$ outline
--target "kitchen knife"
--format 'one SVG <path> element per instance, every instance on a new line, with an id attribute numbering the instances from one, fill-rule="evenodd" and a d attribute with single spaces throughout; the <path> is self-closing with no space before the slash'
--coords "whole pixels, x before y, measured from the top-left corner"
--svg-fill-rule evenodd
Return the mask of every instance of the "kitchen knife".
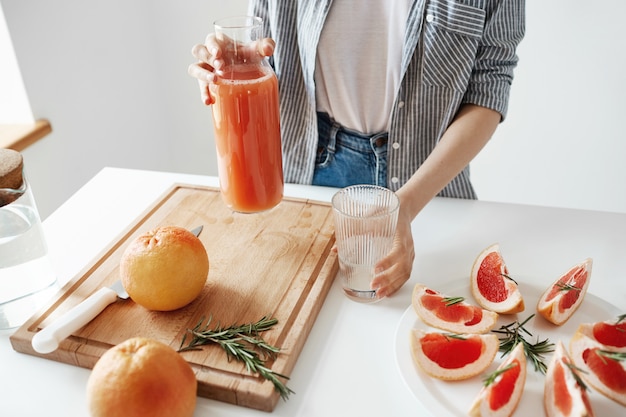
<path id="1" fill-rule="evenodd" d="M 31 342 L 33 348 L 36 352 L 44 354 L 54 352 L 58 347 L 60 342 L 91 321 L 107 307 L 118 299 L 126 299 L 130 298 L 119 279 L 110 287 L 101 288 L 86 299 L 65 313 L 56 320 L 42 330 L 35 334 Z M 194 235 L 199 236 L 204 226 L 198 226 L 191 231 Z"/>

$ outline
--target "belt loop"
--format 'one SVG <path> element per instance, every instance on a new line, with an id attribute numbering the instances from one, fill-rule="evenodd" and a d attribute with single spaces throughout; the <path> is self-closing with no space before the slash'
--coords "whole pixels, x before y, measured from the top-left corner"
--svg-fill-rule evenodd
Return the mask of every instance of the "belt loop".
<path id="1" fill-rule="evenodd" d="M 330 153 L 334 154 L 336 150 L 336 138 L 337 134 L 341 128 L 341 126 L 336 122 L 332 119 L 330 119 L 331 126 L 329 134 L 328 149 Z"/>

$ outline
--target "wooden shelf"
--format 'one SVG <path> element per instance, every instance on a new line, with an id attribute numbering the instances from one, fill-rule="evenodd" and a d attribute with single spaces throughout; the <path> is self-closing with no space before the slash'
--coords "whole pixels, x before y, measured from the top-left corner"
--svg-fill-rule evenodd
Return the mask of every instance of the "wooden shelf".
<path id="1" fill-rule="evenodd" d="M 0 148 L 12 149 L 17 151 L 21 151 L 37 141 L 44 137 L 52 131 L 52 127 L 47 119 L 41 119 L 31 124 L 0 124 Z"/>

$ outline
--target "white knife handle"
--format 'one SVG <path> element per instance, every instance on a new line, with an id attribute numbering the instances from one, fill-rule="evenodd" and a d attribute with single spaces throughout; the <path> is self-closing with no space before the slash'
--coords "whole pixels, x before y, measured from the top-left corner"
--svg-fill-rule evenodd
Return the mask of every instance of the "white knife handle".
<path id="1" fill-rule="evenodd" d="M 66 338 L 92 320 L 109 305 L 113 303 L 117 298 L 117 292 L 105 286 L 65 313 L 46 327 L 34 335 L 31 343 L 35 351 L 43 354 L 52 352 L 58 348 L 60 341 Z"/>

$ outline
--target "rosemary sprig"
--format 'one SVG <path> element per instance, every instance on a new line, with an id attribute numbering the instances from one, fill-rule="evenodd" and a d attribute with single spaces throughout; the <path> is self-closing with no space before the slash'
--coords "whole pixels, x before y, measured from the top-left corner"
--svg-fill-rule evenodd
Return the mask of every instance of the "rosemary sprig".
<path id="1" fill-rule="evenodd" d="M 460 296 L 458 297 L 446 297 L 442 299 L 442 302 L 444 302 L 446 307 L 448 307 L 462 302 L 466 299 L 464 297 Z"/>
<path id="2" fill-rule="evenodd" d="M 581 288 L 570 284 L 561 282 L 557 282 L 555 285 L 559 288 L 560 291 L 571 291 L 569 290 L 581 291 Z"/>
<path id="3" fill-rule="evenodd" d="M 486 377 L 483 381 L 485 387 L 487 387 L 492 384 L 494 383 L 497 378 L 497 377 L 506 372 L 515 366 L 519 366 L 517 362 L 513 362 L 500 369 L 498 369 Z"/>
<path id="4" fill-rule="evenodd" d="M 512 277 L 507 274 L 503 273 L 500 274 L 503 276 L 503 277 L 512 281 L 516 284 L 518 284 Z"/>
<path id="5" fill-rule="evenodd" d="M 544 355 L 554 351 L 554 344 L 550 342 L 548 338 L 541 341 L 538 340 L 534 343 L 530 343 L 525 339 L 524 334 L 531 336 L 533 335 L 523 326 L 536 314 L 532 314 L 521 323 L 517 321 L 502 326 L 497 330 L 492 330 L 492 332 L 497 333 L 504 336 L 499 337 L 500 342 L 499 351 L 503 352 L 502 357 L 511 352 L 518 343 L 522 343 L 527 358 L 533 363 L 535 370 L 543 374 L 546 374 L 547 366 L 544 361 Z"/>
<path id="6" fill-rule="evenodd" d="M 204 316 L 193 329 L 188 329 L 188 333 L 184 334 L 180 345 L 179 352 L 198 350 L 200 345 L 217 344 L 225 351 L 229 359 L 233 358 L 244 363 L 248 372 L 257 374 L 273 383 L 275 389 L 285 401 L 293 391 L 280 380 L 290 378 L 270 370 L 265 364 L 267 359 L 275 359 L 281 349 L 267 343 L 259 334 L 272 328 L 279 320 L 265 316 L 256 322 L 240 325 L 234 325 L 222 328 L 219 324 L 214 328 L 210 330 L 211 316 L 204 325 Z M 192 336 L 185 347 L 188 334 Z"/>
<path id="7" fill-rule="evenodd" d="M 596 352 L 605 365 L 607 364 L 606 359 L 613 360 L 618 362 L 625 361 L 626 359 L 626 353 L 624 352 L 616 352 L 600 349 L 599 348 Z"/>
<path id="8" fill-rule="evenodd" d="M 588 386 L 587 386 L 579 375 L 578 372 L 582 373 L 586 373 L 586 372 L 575 365 L 570 363 L 565 363 L 565 364 L 569 369 L 573 376 L 576 382 L 584 392 L 588 390 Z"/>
<path id="9" fill-rule="evenodd" d="M 465 340 L 467 339 L 465 335 L 453 333 L 445 333 L 444 336 L 446 339 L 450 339 Z"/>

